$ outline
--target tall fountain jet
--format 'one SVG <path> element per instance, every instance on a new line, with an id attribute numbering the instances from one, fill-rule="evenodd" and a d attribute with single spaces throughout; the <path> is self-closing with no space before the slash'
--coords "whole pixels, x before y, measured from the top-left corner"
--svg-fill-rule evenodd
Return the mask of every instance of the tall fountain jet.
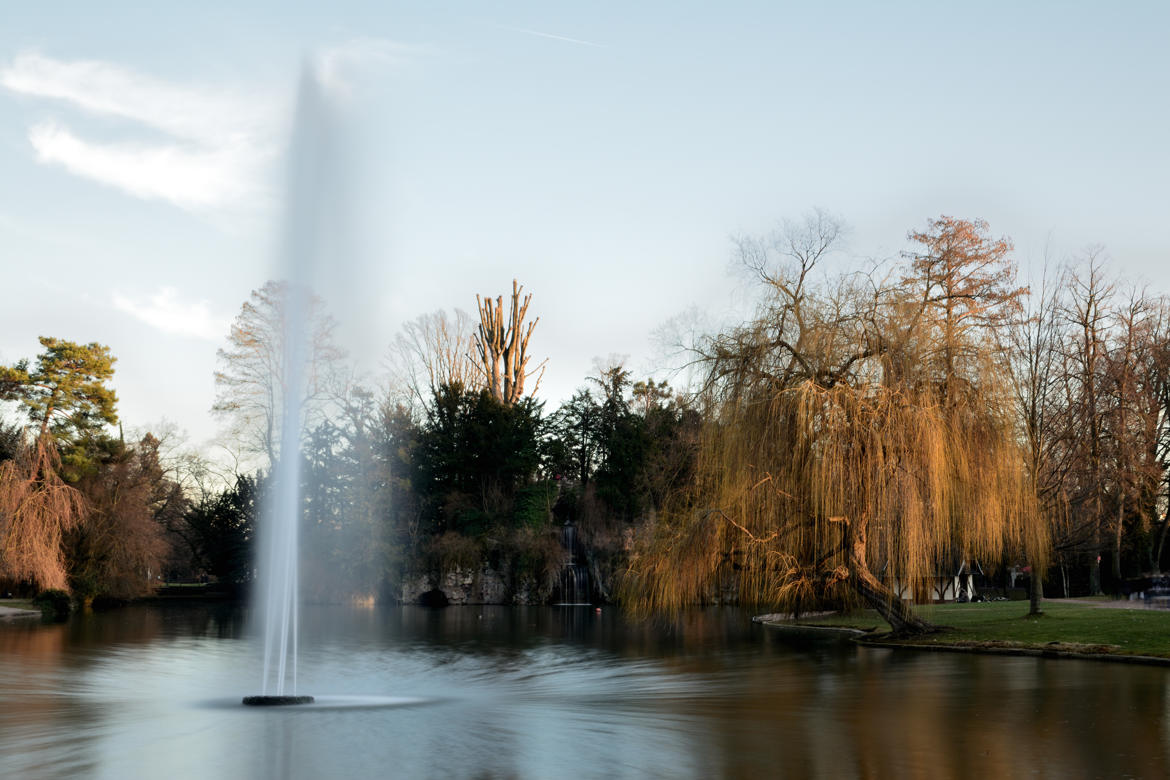
<path id="1" fill-rule="evenodd" d="M 274 369 L 278 386 L 279 457 L 272 470 L 272 490 L 266 504 L 261 507 L 259 582 L 253 598 L 263 623 L 264 646 L 262 695 L 244 697 L 244 704 L 256 705 L 311 703 L 312 697 L 297 694 L 299 524 L 301 517 L 300 485 L 302 410 L 308 380 L 309 328 L 313 277 L 322 244 L 321 226 L 328 181 L 329 117 L 323 89 L 313 68 L 306 64 L 301 76 L 290 151 L 284 223 L 280 247 L 280 262 L 286 283 L 280 367 Z"/>

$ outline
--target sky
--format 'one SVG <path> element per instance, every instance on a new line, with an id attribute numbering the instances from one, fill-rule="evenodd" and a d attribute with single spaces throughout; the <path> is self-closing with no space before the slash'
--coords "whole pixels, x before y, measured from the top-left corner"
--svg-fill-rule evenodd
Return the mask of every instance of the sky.
<path id="1" fill-rule="evenodd" d="M 855 3 L 379 2 L 21 3 L 0 0 L 0 363 L 36 357 L 39 335 L 107 344 L 118 359 L 114 383 L 127 429 L 178 426 L 197 447 L 215 437 L 213 373 L 231 321 L 251 292 L 279 274 L 282 190 L 297 82 L 305 62 L 321 75 L 339 114 L 347 195 L 333 206 L 344 234 L 323 264 L 321 292 L 360 367 L 374 373 L 401 323 L 437 309 L 474 311 L 476 294 L 507 295 L 514 277 L 533 295 L 530 313 L 540 317 L 530 351 L 549 362 L 539 393 L 552 408 L 586 380 L 597 360 L 622 355 L 638 376 L 669 369 L 656 335 L 669 320 L 695 309 L 720 322 L 743 310 L 746 292 L 731 268 L 733 235 L 762 235 L 816 207 L 829 210 L 849 227 L 838 265 L 862 265 L 907 249 L 906 234 L 941 214 L 987 220 L 993 234 L 1010 236 L 1025 270 L 1102 245 L 1120 280 L 1170 291 L 1170 3 Z"/>

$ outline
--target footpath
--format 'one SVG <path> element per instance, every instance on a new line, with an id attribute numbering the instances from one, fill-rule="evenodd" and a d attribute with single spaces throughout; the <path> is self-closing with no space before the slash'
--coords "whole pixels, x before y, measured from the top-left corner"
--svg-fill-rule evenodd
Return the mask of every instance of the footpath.
<path id="1" fill-rule="evenodd" d="M 40 617 L 42 613 L 38 610 L 32 610 L 20 608 L 4 606 L 0 606 L 0 620 L 27 617 Z"/>

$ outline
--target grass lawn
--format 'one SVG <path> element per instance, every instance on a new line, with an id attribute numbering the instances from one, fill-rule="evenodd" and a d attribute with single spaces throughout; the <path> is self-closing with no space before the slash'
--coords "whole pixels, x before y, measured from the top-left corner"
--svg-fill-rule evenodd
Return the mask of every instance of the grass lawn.
<path id="1" fill-rule="evenodd" d="M 40 607 L 33 605 L 32 600 L 23 599 L 0 599 L 0 606 L 40 611 Z"/>
<path id="2" fill-rule="evenodd" d="M 957 604 L 923 605 L 917 608 L 924 618 L 947 629 L 938 633 L 907 641 L 914 644 L 996 647 L 1019 647 L 1068 651 L 1157 656 L 1170 658 L 1170 610 L 1150 609 L 1117 609 L 1051 601 L 1043 602 L 1044 616 L 1027 618 L 1028 602 L 1021 601 Z M 872 609 L 859 612 L 800 620 L 801 624 L 847 626 L 884 632 L 891 628 Z"/>

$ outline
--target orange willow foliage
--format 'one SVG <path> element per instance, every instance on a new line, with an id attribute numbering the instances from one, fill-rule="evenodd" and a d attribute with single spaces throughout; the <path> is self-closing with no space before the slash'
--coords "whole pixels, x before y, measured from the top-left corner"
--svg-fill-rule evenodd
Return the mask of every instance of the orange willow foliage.
<path id="1" fill-rule="evenodd" d="M 1034 565 L 1042 564 L 1047 538 L 1038 522 L 1034 493 L 1027 481 L 1022 455 L 1006 417 L 962 405 L 947 408 L 906 391 L 879 386 L 822 388 L 808 380 L 795 387 L 728 405 L 708 426 L 701 454 L 696 492 L 699 507 L 665 516 L 631 567 L 626 590 L 638 606 L 669 609 L 712 599 L 716 588 L 730 589 L 742 603 L 806 607 L 825 592 L 856 601 L 845 585 L 850 579 L 852 534 L 868 531 L 866 565 L 916 589 L 939 571 L 940 563 L 960 554 L 995 561 L 1005 549 L 1028 550 Z"/>
<path id="2" fill-rule="evenodd" d="M 623 593 L 635 608 L 669 608 L 733 596 L 743 603 L 806 607 L 825 596 L 868 603 L 898 621 L 912 621 L 880 579 L 919 591 L 958 557 L 997 561 L 1004 552 L 1023 553 L 1040 570 L 1049 549 L 1014 418 L 1007 365 L 993 335 L 1026 290 L 1012 288 L 1007 242 L 984 239 L 986 225 L 943 218 L 930 224 L 928 254 L 912 256 L 912 272 L 891 288 L 869 278 L 845 276 L 820 286 L 810 283 L 812 269 L 836 233 L 818 222 L 781 245 L 787 264 L 771 267 L 753 244 L 748 258 L 769 292 L 755 320 L 711 339 L 700 357 L 708 368 L 709 408 L 695 486 L 674 511 L 667 511 L 633 557 Z"/>
<path id="3" fill-rule="evenodd" d="M 58 475 L 59 457 L 50 436 L 40 436 L 34 446 L 24 448 L 16 458 L 0 463 L 0 574 L 18 581 L 31 581 L 42 589 L 68 587 L 65 560 L 61 544 L 64 533 L 80 524 L 86 510 L 85 501 L 80 492 L 64 483 Z"/>

